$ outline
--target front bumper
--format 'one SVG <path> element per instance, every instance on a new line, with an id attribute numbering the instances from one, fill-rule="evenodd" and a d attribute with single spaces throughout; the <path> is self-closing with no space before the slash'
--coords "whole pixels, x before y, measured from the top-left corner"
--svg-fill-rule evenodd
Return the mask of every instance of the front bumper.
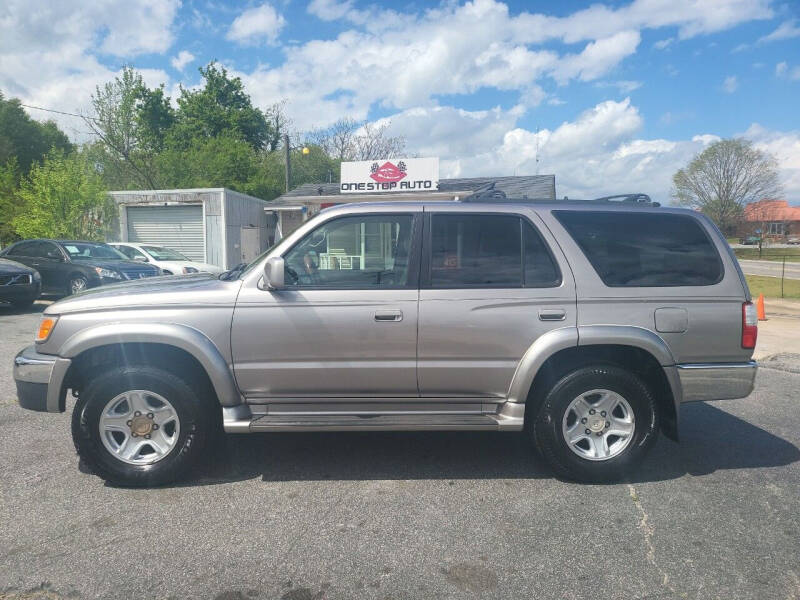
<path id="1" fill-rule="evenodd" d="M 70 360 L 38 353 L 35 346 L 30 346 L 18 353 L 14 360 L 13 374 L 17 389 L 18 400 L 22 407 L 31 410 L 46 412 L 63 412 L 65 395 L 64 379 L 71 362 Z"/>
<path id="2" fill-rule="evenodd" d="M 750 361 L 746 363 L 716 363 L 682 364 L 676 365 L 682 388 L 683 402 L 704 401 L 744 398 L 753 391 L 757 369 L 757 361 Z"/>

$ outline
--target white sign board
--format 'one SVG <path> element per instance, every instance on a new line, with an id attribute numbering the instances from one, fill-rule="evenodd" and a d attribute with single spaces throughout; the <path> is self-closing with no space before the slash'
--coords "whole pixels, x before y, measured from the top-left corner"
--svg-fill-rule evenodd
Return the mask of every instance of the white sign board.
<path id="1" fill-rule="evenodd" d="M 437 191 L 439 181 L 439 160 L 437 156 L 433 158 L 409 158 L 387 159 L 369 161 L 347 162 L 341 162 L 340 193 L 410 192 L 429 191 Z"/>

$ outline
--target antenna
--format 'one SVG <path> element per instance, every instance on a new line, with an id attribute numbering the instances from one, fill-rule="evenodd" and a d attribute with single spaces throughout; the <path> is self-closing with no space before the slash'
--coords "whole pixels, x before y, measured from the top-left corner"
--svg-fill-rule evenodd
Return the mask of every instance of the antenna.
<path id="1" fill-rule="evenodd" d="M 536 133 L 535 158 L 535 175 L 539 176 L 539 132 L 540 128 L 537 124 Z"/>

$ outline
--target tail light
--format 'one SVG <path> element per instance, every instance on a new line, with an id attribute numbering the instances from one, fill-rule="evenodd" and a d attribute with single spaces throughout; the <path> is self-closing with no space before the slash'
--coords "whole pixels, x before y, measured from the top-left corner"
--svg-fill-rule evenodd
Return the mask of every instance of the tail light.
<path id="1" fill-rule="evenodd" d="M 758 320 L 755 305 L 751 302 L 746 302 L 742 304 L 742 331 L 741 346 L 745 349 L 753 349 L 756 345 L 758 329 Z"/>

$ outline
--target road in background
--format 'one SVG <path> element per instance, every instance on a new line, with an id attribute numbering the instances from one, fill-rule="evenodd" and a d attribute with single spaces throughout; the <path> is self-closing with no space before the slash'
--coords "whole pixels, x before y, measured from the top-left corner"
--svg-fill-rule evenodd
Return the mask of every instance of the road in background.
<path id="1" fill-rule="evenodd" d="M 744 273 L 750 275 L 755 275 L 776 277 L 780 278 L 782 274 L 783 266 L 780 261 L 766 261 L 760 260 L 738 259 Z M 785 267 L 785 273 L 784 277 L 787 279 L 800 279 L 800 263 L 794 262 L 786 262 Z"/>

